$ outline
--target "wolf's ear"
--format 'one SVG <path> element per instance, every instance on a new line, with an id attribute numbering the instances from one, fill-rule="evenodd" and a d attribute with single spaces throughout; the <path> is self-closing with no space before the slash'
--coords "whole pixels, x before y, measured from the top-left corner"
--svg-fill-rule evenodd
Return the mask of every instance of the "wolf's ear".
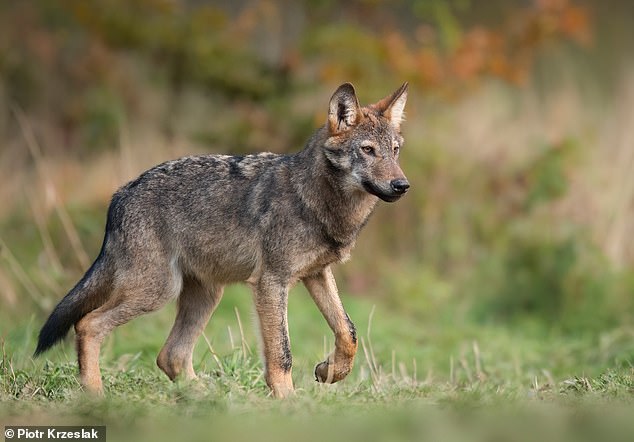
<path id="1" fill-rule="evenodd" d="M 395 129 L 400 130 L 401 123 L 404 119 L 404 108 L 407 100 L 408 90 L 408 83 L 406 82 L 396 91 L 391 95 L 381 100 L 375 105 L 379 110 L 383 116 L 387 118 Z"/>
<path id="2" fill-rule="evenodd" d="M 329 106 L 328 121 L 328 128 L 331 135 L 337 134 L 357 124 L 362 117 L 361 110 L 353 85 L 349 83 L 344 83 L 337 89 L 331 98 Z"/>

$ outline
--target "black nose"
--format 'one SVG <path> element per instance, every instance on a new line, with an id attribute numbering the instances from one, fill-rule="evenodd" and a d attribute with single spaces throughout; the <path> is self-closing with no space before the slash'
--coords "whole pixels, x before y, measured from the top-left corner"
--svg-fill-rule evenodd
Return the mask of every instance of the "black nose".
<path id="1" fill-rule="evenodd" d="M 394 179 L 396 180 L 392 180 L 390 184 L 393 191 L 400 194 L 404 193 L 409 189 L 410 185 L 407 179 Z"/>

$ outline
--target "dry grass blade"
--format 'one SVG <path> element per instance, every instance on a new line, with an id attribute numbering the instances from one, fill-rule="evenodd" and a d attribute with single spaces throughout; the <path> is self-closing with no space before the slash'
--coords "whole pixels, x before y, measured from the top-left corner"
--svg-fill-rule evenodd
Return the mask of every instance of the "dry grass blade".
<path id="1" fill-rule="evenodd" d="M 368 320 L 368 327 L 365 341 L 363 337 L 360 338 L 361 347 L 363 351 L 370 373 L 373 384 L 373 388 L 378 392 L 381 391 L 382 375 L 382 371 L 377 361 L 372 344 L 371 337 L 372 321 L 375 309 L 376 306 L 373 306 L 370 312 Z M 392 370 L 394 374 L 395 369 L 393 366 Z M 396 357 L 394 353 L 392 357 Z"/>
<path id="2" fill-rule="evenodd" d="M 364 354 L 370 373 L 372 381 L 373 387 L 378 391 L 380 388 L 379 383 L 380 385 L 380 380 L 378 371 L 376 369 L 370 353 L 365 343 L 365 340 L 361 337 L 360 341 Z"/>
<path id="3" fill-rule="evenodd" d="M 28 148 L 35 162 L 40 177 L 44 184 L 46 195 L 50 197 L 56 212 L 60 220 L 77 259 L 82 268 L 87 268 L 90 263 L 89 257 L 84 249 L 77 231 L 68 213 L 60 200 L 55 186 L 50 177 L 45 165 L 39 144 L 38 144 L 34 133 L 26 117 L 20 109 L 14 107 L 13 112 L 23 135 Z"/>
<path id="4" fill-rule="evenodd" d="M 59 258 L 59 257 L 54 248 L 52 238 L 48 229 L 46 223 L 43 213 L 38 208 L 33 200 L 33 198 L 29 196 L 27 199 L 41 239 L 45 253 L 52 267 L 56 274 L 61 274 L 63 271 L 63 267 Z"/>
<path id="5" fill-rule="evenodd" d="M 234 342 L 232 330 L 230 326 L 227 326 L 231 349 L 233 350 L 237 347 L 235 347 L 235 342 Z"/>
<path id="6" fill-rule="evenodd" d="M 9 276 L 2 267 L 0 269 L 0 296 L 5 306 L 13 306 L 17 305 L 18 300 L 18 296 L 14 286 Z"/>
<path id="7" fill-rule="evenodd" d="M 241 347 L 243 358 L 246 359 L 248 355 L 252 355 L 251 349 L 249 346 L 245 336 L 239 312 L 237 307 L 234 307 L 234 309 L 237 320 L 240 333 L 241 343 Z"/>
<path id="8" fill-rule="evenodd" d="M 371 332 L 372 322 L 375 310 L 376 305 L 373 306 L 369 314 L 368 323 L 367 333 L 366 333 L 370 355 L 370 359 L 372 364 L 372 370 L 378 374 L 379 370 L 373 348 L 371 338 Z"/>
<path id="9" fill-rule="evenodd" d="M 451 385 L 455 385 L 455 374 L 454 361 L 453 356 L 450 356 L 449 365 L 450 371 L 449 375 L 450 383 Z"/>
<path id="10" fill-rule="evenodd" d="M 478 380 L 482 381 L 486 379 L 486 373 L 483 371 L 481 354 L 478 343 L 474 340 L 472 344 L 475 362 L 476 376 Z"/>
<path id="11" fill-rule="evenodd" d="M 209 351 L 212 357 L 216 363 L 219 369 L 222 374 L 225 374 L 225 371 L 221 361 L 220 360 L 212 346 L 211 342 L 210 341 L 204 332 L 203 331 L 202 335 L 207 345 Z"/>
<path id="12" fill-rule="evenodd" d="M 28 276 L 18 261 L 9 249 L 4 241 L 0 237 L 0 254 L 8 263 L 13 273 L 26 290 L 35 303 L 43 310 L 48 310 L 51 306 L 47 299 L 41 295 L 39 290 Z"/>
<path id="13" fill-rule="evenodd" d="M 466 375 L 469 382 L 469 383 L 473 383 L 474 379 L 473 378 L 472 372 L 465 357 L 464 353 L 462 353 L 460 358 L 459 360 L 462 367 L 465 372 Z"/>
<path id="14" fill-rule="evenodd" d="M 406 365 L 402 362 L 400 362 L 399 365 L 399 370 L 401 377 L 403 381 L 407 381 L 410 379 L 409 374 L 408 374 Z"/>

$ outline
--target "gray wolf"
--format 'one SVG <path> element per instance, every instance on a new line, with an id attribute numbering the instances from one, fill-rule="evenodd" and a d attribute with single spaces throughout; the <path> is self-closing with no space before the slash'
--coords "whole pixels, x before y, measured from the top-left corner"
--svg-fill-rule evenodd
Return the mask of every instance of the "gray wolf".
<path id="1" fill-rule="evenodd" d="M 109 206 L 103 244 L 99 255 L 83 277 L 57 305 L 40 332 L 36 356 L 53 346 L 74 326 L 81 382 L 87 391 L 103 394 L 99 357 L 101 343 L 112 330 L 138 316 L 159 309 L 171 300 L 177 300 L 177 317 L 156 364 L 171 378 L 195 378 L 191 359 L 194 345 L 222 296 L 224 285 L 243 281 L 251 287 L 262 339 L 265 380 L 275 397 L 285 397 L 294 390 L 291 375 L 292 360 L 287 322 L 287 299 L 289 287 L 302 280 L 335 335 L 335 350 L 314 369 L 317 382 L 335 383 L 350 373 L 358 344 L 354 326 L 340 301 L 331 266 L 348 258 L 358 236 L 379 200 L 394 202 L 407 192 L 409 184 L 397 161 L 403 141 L 401 130 L 407 96 L 407 83 L 379 102 L 361 108 L 353 86 L 347 82 L 336 90 L 330 101 L 325 125 L 317 130 L 301 151 L 290 155 L 266 153 L 242 156 L 208 155 L 187 157 L 157 165 L 116 191 Z"/>

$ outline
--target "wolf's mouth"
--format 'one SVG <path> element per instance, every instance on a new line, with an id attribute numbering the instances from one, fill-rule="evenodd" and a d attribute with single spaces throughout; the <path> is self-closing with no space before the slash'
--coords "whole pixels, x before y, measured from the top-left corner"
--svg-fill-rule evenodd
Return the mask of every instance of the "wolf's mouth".
<path id="1" fill-rule="evenodd" d="M 386 189 L 370 181 L 363 181 L 362 184 L 365 190 L 369 193 L 378 197 L 382 200 L 388 202 L 394 202 L 399 199 L 406 193 L 407 189 L 399 192 L 392 189 Z"/>

